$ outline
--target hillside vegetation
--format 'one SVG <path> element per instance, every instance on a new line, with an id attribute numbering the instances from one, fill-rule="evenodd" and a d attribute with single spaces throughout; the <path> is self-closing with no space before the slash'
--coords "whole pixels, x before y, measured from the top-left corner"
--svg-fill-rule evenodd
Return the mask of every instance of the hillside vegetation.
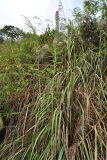
<path id="1" fill-rule="evenodd" d="M 84 0 L 84 7 L 83 11 L 77 8 L 73 12 L 73 20 L 70 19 L 66 27 L 66 33 L 62 33 L 56 30 L 46 29 L 45 33 L 38 35 L 36 34 L 36 30 L 29 25 L 33 32 L 25 33 L 18 38 L 11 36 L 6 39 L 1 38 L 0 43 L 0 160 L 107 160 L 107 4 L 104 0 L 98 1 Z"/>

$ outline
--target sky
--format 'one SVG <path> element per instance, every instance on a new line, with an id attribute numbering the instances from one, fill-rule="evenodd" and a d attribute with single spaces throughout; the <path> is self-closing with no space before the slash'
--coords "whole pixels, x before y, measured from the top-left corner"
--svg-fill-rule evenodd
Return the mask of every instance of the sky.
<path id="1" fill-rule="evenodd" d="M 42 21 L 44 25 L 46 25 L 46 21 L 44 20 L 48 19 L 52 21 L 54 26 L 54 19 L 55 13 L 58 8 L 59 0 L 0 0 L 0 28 L 1 28 L 5 25 L 13 25 L 22 29 L 26 30 L 27 26 L 26 27 L 25 22 L 26 22 L 24 16 L 25 16 L 30 19 L 30 20 L 32 23 L 36 23 L 36 20 L 33 19 L 34 15 L 35 16 L 39 17 Z M 77 7 L 81 7 L 82 5 L 82 1 L 84 0 L 62 0 L 63 8 L 64 6 L 64 11 L 66 18 L 71 16 L 71 11 L 72 13 L 73 8 Z"/>

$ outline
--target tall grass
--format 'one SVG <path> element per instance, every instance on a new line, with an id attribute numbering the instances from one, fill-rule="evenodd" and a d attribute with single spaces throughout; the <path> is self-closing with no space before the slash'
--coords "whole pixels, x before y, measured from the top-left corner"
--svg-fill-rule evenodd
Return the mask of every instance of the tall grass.
<path id="1" fill-rule="evenodd" d="M 51 52 L 52 62 L 45 62 L 44 57 L 42 63 L 38 60 L 30 64 L 19 62 L 21 69 L 19 72 L 23 71 L 22 81 L 20 82 L 27 80 L 27 75 L 29 78 L 25 85 L 22 85 L 22 88 L 13 93 L 6 96 L 6 100 L 4 103 L 5 108 L 8 107 L 12 109 L 12 111 L 9 125 L 7 128 L 5 140 L 0 145 L 0 159 L 3 160 L 51 160 L 103 160 L 107 159 L 107 88 L 107 79 L 106 74 L 107 70 L 106 65 L 106 52 L 104 48 L 102 49 L 104 42 L 100 42 L 98 50 L 94 50 L 94 48 L 89 48 L 85 49 L 82 41 L 79 48 L 75 43 L 76 35 L 72 38 L 73 33 L 72 26 L 70 26 L 66 40 L 66 42 L 61 39 L 60 40 L 56 38 L 57 42 L 53 41 L 51 45 L 43 52 Z M 40 48 L 41 46 L 38 42 L 36 52 L 33 45 L 31 50 L 33 52 L 34 60 L 41 52 Z M 61 41 L 65 46 L 63 55 L 62 52 Z M 17 54 L 21 52 L 20 48 L 19 50 Z M 31 65 L 31 70 L 28 69 Z M 25 72 L 29 73 L 28 76 Z M 28 68 L 25 68 L 27 64 Z"/>

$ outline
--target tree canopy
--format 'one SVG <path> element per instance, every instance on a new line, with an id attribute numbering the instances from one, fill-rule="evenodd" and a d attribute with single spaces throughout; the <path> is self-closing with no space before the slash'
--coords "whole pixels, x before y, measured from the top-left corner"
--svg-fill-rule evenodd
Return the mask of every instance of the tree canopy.
<path id="1" fill-rule="evenodd" d="M 0 36 L 4 38 L 5 39 L 10 39 L 14 40 L 20 38 L 23 34 L 24 32 L 20 29 L 14 26 L 10 25 L 6 25 L 1 29 L 0 30 Z"/>

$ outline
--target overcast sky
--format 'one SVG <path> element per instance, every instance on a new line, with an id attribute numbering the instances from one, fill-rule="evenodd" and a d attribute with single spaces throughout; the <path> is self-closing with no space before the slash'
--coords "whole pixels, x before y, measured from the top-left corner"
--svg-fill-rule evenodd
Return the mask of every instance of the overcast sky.
<path id="1" fill-rule="evenodd" d="M 38 16 L 43 22 L 44 24 L 46 19 L 49 19 L 54 22 L 55 11 L 58 9 L 59 0 L 0 0 L 0 28 L 4 26 L 5 25 L 13 25 L 22 28 L 26 28 L 25 24 L 25 20 L 23 16 L 22 15 L 26 16 L 27 17 L 32 21 L 32 20 L 34 16 Z M 66 17 L 70 16 L 72 10 L 76 7 L 81 7 L 82 1 L 84 0 L 62 0 L 63 5 L 64 9 L 64 10 Z"/>

